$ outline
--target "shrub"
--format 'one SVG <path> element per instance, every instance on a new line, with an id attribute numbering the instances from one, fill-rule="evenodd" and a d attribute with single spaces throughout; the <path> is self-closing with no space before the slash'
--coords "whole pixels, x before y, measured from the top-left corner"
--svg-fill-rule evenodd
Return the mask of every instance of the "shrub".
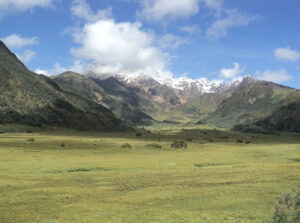
<path id="1" fill-rule="evenodd" d="M 243 144 L 241 143 L 250 144 L 251 142 L 251 138 L 247 136 L 245 136 L 241 138 L 236 140 L 236 144 L 237 143 Z"/>
<path id="2" fill-rule="evenodd" d="M 2 129 L 0 129 L 0 134 L 4 134 L 6 132 Z"/>
<path id="3" fill-rule="evenodd" d="M 246 136 L 243 137 L 243 142 L 246 144 L 250 144 L 251 142 L 251 138 Z"/>
<path id="4" fill-rule="evenodd" d="M 236 143 L 241 143 L 239 144 L 243 143 L 243 140 L 242 139 L 238 139 L 237 138 Z"/>
<path id="5" fill-rule="evenodd" d="M 34 138 L 30 138 L 26 140 L 29 142 L 34 142 L 36 140 Z"/>
<path id="6" fill-rule="evenodd" d="M 174 141 L 171 145 L 172 148 L 178 149 L 187 148 L 187 142 L 180 140 L 178 141 Z"/>
<path id="7" fill-rule="evenodd" d="M 142 135 L 142 133 L 136 133 L 137 138 L 138 137 L 141 137 Z"/>
<path id="8" fill-rule="evenodd" d="M 294 193 L 289 193 L 282 196 L 278 202 L 275 212 L 273 216 L 273 223 L 293 223 L 300 222 L 300 192 L 292 192 Z"/>
<path id="9" fill-rule="evenodd" d="M 64 142 L 59 146 L 61 147 L 65 147 L 65 143 Z"/>
<path id="10" fill-rule="evenodd" d="M 120 147 L 123 148 L 132 148 L 132 146 L 130 144 L 126 143 L 125 143 Z"/>

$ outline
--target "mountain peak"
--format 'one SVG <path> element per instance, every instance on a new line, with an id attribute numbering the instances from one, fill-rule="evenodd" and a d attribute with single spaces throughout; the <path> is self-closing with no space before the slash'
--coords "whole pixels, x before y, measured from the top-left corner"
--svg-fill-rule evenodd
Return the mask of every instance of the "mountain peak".
<path id="1" fill-rule="evenodd" d="M 0 62 L 2 62 L 2 63 L 10 66 L 15 68 L 17 66 L 22 66 L 22 69 L 25 68 L 25 65 L 19 60 L 15 54 L 10 51 L 3 41 L 0 40 Z"/>
<path id="2" fill-rule="evenodd" d="M 249 74 L 243 77 L 243 81 L 247 81 L 255 82 L 259 81 L 250 74 Z"/>

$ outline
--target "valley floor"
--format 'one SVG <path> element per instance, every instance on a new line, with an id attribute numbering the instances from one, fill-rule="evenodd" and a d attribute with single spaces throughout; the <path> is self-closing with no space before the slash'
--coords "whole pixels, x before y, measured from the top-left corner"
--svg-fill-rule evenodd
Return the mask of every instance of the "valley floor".
<path id="1" fill-rule="evenodd" d="M 161 131 L 154 135 L 144 135 L 138 138 L 132 133 L 120 133 L 116 134 L 102 133 L 89 134 L 85 133 L 31 133 L 9 133 L 0 135 L 0 223 L 73 223 L 77 222 L 114 223 L 136 222 L 141 223 L 163 223 L 234 222 L 244 223 L 270 222 L 277 201 L 280 196 L 299 184 L 300 176 L 300 135 L 284 133 L 280 136 L 255 136 L 251 144 L 236 144 L 236 139 L 244 135 L 235 133 L 210 130 L 179 130 Z M 169 146 L 176 139 L 188 139 L 188 149 L 173 149 Z M 133 148 L 120 148 L 125 143 L 129 143 Z M 163 148 L 156 148 L 152 143 L 160 144 Z M 26 140 L 34 138 L 34 142 Z"/>

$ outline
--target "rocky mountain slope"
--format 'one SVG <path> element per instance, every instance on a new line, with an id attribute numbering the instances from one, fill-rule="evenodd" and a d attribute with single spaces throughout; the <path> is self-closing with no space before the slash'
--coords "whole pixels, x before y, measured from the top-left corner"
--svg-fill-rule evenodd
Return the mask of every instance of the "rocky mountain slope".
<path id="1" fill-rule="evenodd" d="M 86 99 L 89 99 L 96 103 L 100 104 L 110 109 L 121 119 L 130 124 L 137 125 L 144 125 L 151 124 L 152 120 L 150 116 L 143 112 L 143 108 L 148 111 L 153 111 L 152 103 L 148 102 L 146 98 L 142 98 L 136 91 L 136 89 L 129 87 L 125 85 L 114 77 L 109 77 L 106 79 L 96 79 L 91 77 L 87 77 L 73 72 L 65 72 L 65 73 L 52 77 L 52 80 L 56 82 L 64 91 L 69 92 L 76 92 Z"/>
<path id="2" fill-rule="evenodd" d="M 144 76 L 116 75 L 115 78 L 126 86 L 134 90 L 141 100 L 153 105 L 152 108 L 156 108 L 156 113 L 152 110 L 142 106 L 141 110 L 155 120 L 173 123 L 205 123 L 217 125 L 221 127 L 232 127 L 237 124 L 251 123 L 263 117 L 267 113 L 271 112 L 280 105 L 280 101 L 296 90 L 290 88 L 265 81 L 258 80 L 249 75 L 241 79 L 227 83 L 218 83 L 210 82 L 205 79 L 192 80 L 187 78 L 177 78 L 160 80 Z M 109 76 L 90 74 L 89 77 L 98 80 L 104 81 Z"/>
<path id="3" fill-rule="evenodd" d="M 28 70 L 6 46 L 0 41 L 0 124 L 15 123 L 34 126 L 53 126 L 67 128 L 72 128 L 80 130 L 99 130 L 103 131 L 122 130 L 127 128 L 112 112 L 103 106 L 88 99 L 83 97 L 75 92 L 66 92 L 58 86 L 58 84 L 46 76 L 36 74 Z"/>

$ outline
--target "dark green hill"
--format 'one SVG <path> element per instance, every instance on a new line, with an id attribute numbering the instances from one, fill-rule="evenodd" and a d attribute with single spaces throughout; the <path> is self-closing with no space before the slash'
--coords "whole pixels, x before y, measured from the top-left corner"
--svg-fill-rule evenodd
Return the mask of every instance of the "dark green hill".
<path id="1" fill-rule="evenodd" d="M 214 113 L 212 113 L 206 122 L 222 127 L 231 127 L 237 124 L 243 124 L 250 123 L 263 117 L 268 113 L 273 111 L 280 106 L 280 102 L 284 99 L 295 90 L 290 88 L 279 85 L 269 82 L 258 82 L 253 85 L 240 88 L 234 92 L 233 92 L 231 96 L 223 100 Z"/>
<path id="2" fill-rule="evenodd" d="M 76 93 L 87 99 L 89 99 L 97 103 L 105 106 L 114 112 L 116 116 L 125 121 L 131 124 L 143 125 L 152 123 L 152 118 L 142 111 L 141 107 L 150 106 L 145 101 L 141 99 L 134 89 L 127 86 L 122 83 L 113 77 L 103 80 L 98 79 L 84 76 L 73 72 L 66 72 L 60 75 L 56 76 L 52 78 L 65 92 Z"/>
<path id="3" fill-rule="evenodd" d="M 286 98 L 280 102 L 280 106 L 273 111 L 264 118 L 256 122 L 256 125 L 258 125 L 264 128 L 274 130 L 284 130 L 291 131 L 300 132 L 300 91 L 298 91 L 291 94 Z"/>
<path id="4" fill-rule="evenodd" d="M 71 128 L 83 130 L 99 130 L 103 131 L 122 130 L 126 128 L 124 124 L 119 120 L 106 108 L 73 92 L 65 92 L 58 86 L 56 82 L 45 76 L 36 74 L 28 70 L 6 46 L 0 40 L 0 124 L 13 123 L 35 126 L 55 126 L 65 128 Z"/>
<path id="5" fill-rule="evenodd" d="M 224 98 L 225 97 L 221 94 L 215 93 L 207 93 L 192 100 L 180 106 L 178 110 L 185 116 L 189 116 L 191 120 L 198 120 L 198 121 L 208 117 L 208 115 L 216 111 L 216 110 L 221 103 Z"/>

